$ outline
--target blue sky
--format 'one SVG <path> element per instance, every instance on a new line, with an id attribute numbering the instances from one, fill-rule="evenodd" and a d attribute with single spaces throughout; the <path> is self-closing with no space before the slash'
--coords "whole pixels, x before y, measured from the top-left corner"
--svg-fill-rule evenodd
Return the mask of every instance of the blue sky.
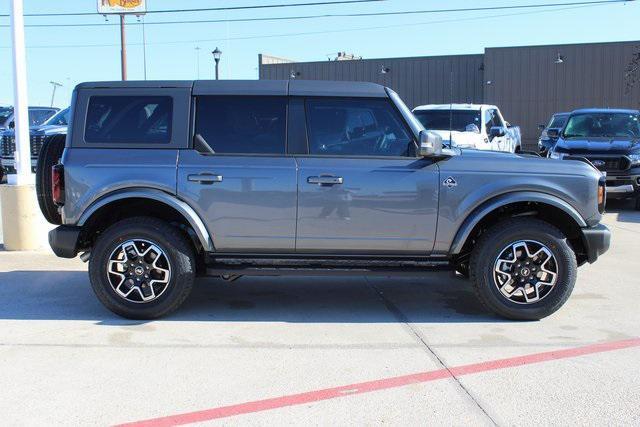
<path id="1" fill-rule="evenodd" d="M 221 78 L 240 79 L 257 79 L 258 54 L 263 53 L 303 61 L 320 61 L 339 51 L 346 51 L 368 58 L 479 53 L 486 47 L 612 41 L 640 40 L 637 24 L 640 14 L 640 2 L 542 11 L 523 10 L 372 17 L 330 18 L 296 21 L 151 25 L 146 26 L 148 79 L 197 79 L 197 47 L 200 47 L 200 78 L 212 78 L 213 60 L 209 52 L 217 46 L 222 50 Z M 32 105 L 50 105 L 52 79 L 65 85 L 56 94 L 56 105 L 62 107 L 68 105 L 73 85 L 83 81 L 120 79 L 119 29 L 116 25 L 84 28 L 26 28 L 29 99 Z M 188 13 L 148 16 L 146 21 L 244 18 L 336 13 L 346 13 L 455 8 L 576 1 L 564 0 L 473 1 L 469 0 L 388 0 L 377 3 L 237 11 Z M 148 0 L 149 10 L 305 2 L 310 0 Z M 25 0 L 25 13 L 66 12 L 92 12 L 96 10 L 95 0 Z M 13 103 L 12 72 L 9 28 L 0 28 L 0 105 Z M 142 31 L 140 25 L 127 30 L 129 79 L 143 79 Z M 104 17 L 96 16 L 54 18 L 26 17 L 26 24 L 49 23 L 105 23 Z M 9 0 L 0 3 L 0 15 L 9 13 Z M 0 25 L 9 24 L 8 18 L 0 18 Z M 108 23 L 116 23 L 118 18 L 112 17 Z M 128 22 L 135 22 L 135 17 L 129 17 Z"/>

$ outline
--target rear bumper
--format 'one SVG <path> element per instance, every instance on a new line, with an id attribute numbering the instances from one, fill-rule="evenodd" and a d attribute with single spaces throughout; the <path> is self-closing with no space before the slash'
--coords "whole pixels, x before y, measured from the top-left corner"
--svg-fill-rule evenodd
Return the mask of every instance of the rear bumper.
<path id="1" fill-rule="evenodd" d="M 76 226 L 61 225 L 50 231 L 48 235 L 49 244 L 56 256 L 64 258 L 74 258 L 78 253 L 78 241 L 81 230 L 81 228 Z"/>
<path id="2" fill-rule="evenodd" d="M 604 254 L 610 247 L 611 232 L 604 224 L 599 224 L 592 227 L 583 228 L 582 231 L 583 242 L 585 247 L 587 260 L 590 264 L 596 261 L 600 255 Z"/>

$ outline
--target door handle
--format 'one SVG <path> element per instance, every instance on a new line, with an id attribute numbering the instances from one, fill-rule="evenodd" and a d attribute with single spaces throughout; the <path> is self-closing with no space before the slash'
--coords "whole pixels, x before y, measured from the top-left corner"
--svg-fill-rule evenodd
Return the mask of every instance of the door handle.
<path id="1" fill-rule="evenodd" d="M 332 185 L 343 184 L 343 178 L 335 176 L 322 175 L 320 176 L 311 176 L 306 179 L 309 184 L 328 185 Z"/>
<path id="2" fill-rule="evenodd" d="M 223 176 L 215 174 L 207 173 L 203 173 L 197 174 L 188 175 L 188 181 L 193 182 L 197 182 L 203 184 L 211 184 L 223 181 Z"/>

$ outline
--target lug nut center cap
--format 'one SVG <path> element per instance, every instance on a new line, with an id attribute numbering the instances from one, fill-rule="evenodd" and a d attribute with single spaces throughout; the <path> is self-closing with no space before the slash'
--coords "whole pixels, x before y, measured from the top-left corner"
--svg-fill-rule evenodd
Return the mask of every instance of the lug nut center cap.
<path id="1" fill-rule="evenodd" d="M 531 270 L 529 268 L 525 267 L 520 270 L 520 274 L 523 276 L 529 276 L 531 272 Z"/>
<path id="2" fill-rule="evenodd" d="M 135 268 L 134 271 L 136 275 L 141 276 L 144 274 L 144 268 L 141 266 L 139 266 Z"/>

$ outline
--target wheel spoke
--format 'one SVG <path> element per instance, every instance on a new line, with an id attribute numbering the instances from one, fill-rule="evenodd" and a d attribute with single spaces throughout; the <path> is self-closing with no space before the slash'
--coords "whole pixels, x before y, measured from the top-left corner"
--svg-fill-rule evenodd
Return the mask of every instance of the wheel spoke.
<path id="1" fill-rule="evenodd" d="M 558 276 L 556 259 L 550 249 L 542 243 L 531 240 L 520 240 L 512 243 L 503 249 L 499 254 L 494 264 L 494 281 L 495 285 L 503 296 L 512 302 L 520 304 L 530 304 L 539 301 L 548 295 L 556 284 Z"/>
<path id="2" fill-rule="evenodd" d="M 166 253 L 155 243 L 141 239 L 127 240 L 114 249 L 108 261 L 107 268 L 107 277 L 112 288 L 118 295 L 130 302 L 143 303 L 153 301 L 163 294 L 170 285 L 171 277 L 171 267 Z"/>

